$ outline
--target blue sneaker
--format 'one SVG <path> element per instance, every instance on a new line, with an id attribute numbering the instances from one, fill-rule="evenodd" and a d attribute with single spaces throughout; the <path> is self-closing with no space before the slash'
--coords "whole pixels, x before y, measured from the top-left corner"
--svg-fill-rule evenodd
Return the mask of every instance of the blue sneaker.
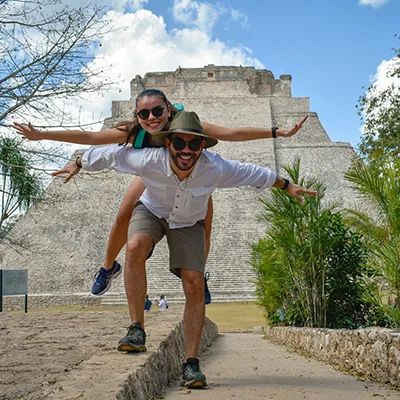
<path id="1" fill-rule="evenodd" d="M 210 276 L 209 272 L 207 272 L 204 277 L 205 296 L 205 303 L 206 305 L 211 303 L 211 294 L 208 287 L 207 281 L 209 280 Z"/>
<path id="2" fill-rule="evenodd" d="M 93 285 L 91 292 L 94 295 L 101 295 L 107 292 L 111 286 L 112 280 L 120 275 L 122 271 L 121 265 L 116 261 L 114 261 L 112 269 L 106 270 L 102 266 L 95 276 L 96 280 Z"/>

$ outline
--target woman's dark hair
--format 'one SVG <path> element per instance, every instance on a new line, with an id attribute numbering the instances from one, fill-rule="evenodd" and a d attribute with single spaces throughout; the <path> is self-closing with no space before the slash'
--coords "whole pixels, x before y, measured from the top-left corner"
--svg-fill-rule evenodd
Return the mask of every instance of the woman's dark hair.
<path id="1" fill-rule="evenodd" d="M 157 96 L 161 97 L 164 101 L 166 105 L 171 107 L 171 114 L 169 120 L 171 121 L 178 111 L 168 100 L 164 92 L 158 89 L 150 88 L 152 89 L 146 89 L 141 92 L 137 97 L 135 103 L 135 109 L 134 116 L 132 121 L 122 121 L 118 123 L 115 127 L 117 129 L 126 130 L 127 134 L 125 145 L 132 141 L 133 142 L 135 137 L 141 128 L 137 115 L 136 111 L 138 102 L 142 97 L 153 96 Z"/>

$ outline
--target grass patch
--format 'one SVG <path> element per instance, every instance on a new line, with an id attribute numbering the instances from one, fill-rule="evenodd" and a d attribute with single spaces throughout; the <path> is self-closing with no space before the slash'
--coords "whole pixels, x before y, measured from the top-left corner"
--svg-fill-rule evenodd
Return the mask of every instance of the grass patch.
<path id="1" fill-rule="evenodd" d="M 206 306 L 206 313 L 207 317 L 217 324 L 220 332 L 222 333 L 227 332 L 254 332 L 254 326 L 264 326 L 267 324 L 265 318 L 264 318 L 262 309 L 254 302 L 248 302 L 244 303 L 237 302 L 233 303 L 212 303 Z"/>
<path id="2" fill-rule="evenodd" d="M 206 306 L 206 313 L 207 317 L 217 324 L 220 332 L 254 332 L 254 326 L 265 326 L 267 323 L 263 315 L 262 309 L 254 302 L 234 302 L 230 303 L 212 303 Z M 51 313 L 58 312 L 86 312 L 90 311 L 109 312 L 128 312 L 127 306 L 105 307 L 92 307 L 70 306 L 55 306 L 53 307 L 34 309 L 28 309 L 28 312 L 47 312 Z M 24 312 L 23 308 L 12 312 Z"/>

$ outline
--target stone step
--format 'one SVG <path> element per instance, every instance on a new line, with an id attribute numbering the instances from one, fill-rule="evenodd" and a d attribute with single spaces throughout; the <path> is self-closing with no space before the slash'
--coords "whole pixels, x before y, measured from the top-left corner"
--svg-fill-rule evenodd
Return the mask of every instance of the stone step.
<path id="1" fill-rule="evenodd" d="M 212 303 L 235 302 L 241 302 L 243 303 L 256 301 L 256 297 L 248 295 L 249 296 L 243 296 L 243 294 L 227 294 L 225 295 L 221 294 L 212 295 Z M 102 297 L 101 302 L 101 306 L 127 306 L 127 299 L 125 295 L 107 294 Z M 173 304 L 180 304 L 185 302 L 185 298 L 182 296 L 170 296 L 166 295 L 168 303 Z M 149 297 L 153 302 L 154 305 L 153 297 Z"/>

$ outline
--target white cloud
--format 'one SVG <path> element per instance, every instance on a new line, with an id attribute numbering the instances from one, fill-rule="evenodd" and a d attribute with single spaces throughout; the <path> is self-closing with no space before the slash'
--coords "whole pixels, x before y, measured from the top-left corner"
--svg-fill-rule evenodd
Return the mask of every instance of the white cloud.
<path id="1" fill-rule="evenodd" d="M 143 8 L 144 4 L 147 4 L 148 2 L 148 0 L 133 0 L 133 6 L 136 10 L 139 9 Z"/>
<path id="2" fill-rule="evenodd" d="M 396 87 L 400 87 L 400 78 L 391 76 L 391 73 L 395 67 L 398 69 L 400 68 L 399 62 L 400 64 L 400 58 L 393 58 L 389 60 L 383 60 L 377 68 L 376 73 L 370 80 L 378 91 L 382 91 L 392 85 L 395 85 Z"/>
<path id="3" fill-rule="evenodd" d="M 390 0 L 360 0 L 359 2 L 361 5 L 370 6 L 374 8 L 377 8 L 383 5 L 389 1 Z"/>
<path id="4" fill-rule="evenodd" d="M 220 20 L 222 16 L 235 22 L 240 22 L 243 26 L 247 26 L 248 21 L 247 16 L 232 8 L 228 9 L 220 3 L 212 3 L 199 2 L 191 0 L 174 0 L 173 11 L 173 15 L 176 21 L 184 24 L 189 27 L 197 27 L 201 30 L 210 33 Z"/>
<path id="5" fill-rule="evenodd" d="M 244 14 L 235 9 L 230 9 L 231 15 L 233 20 L 239 22 L 244 27 L 248 27 L 248 17 Z"/>
<path id="6" fill-rule="evenodd" d="M 199 3 L 195 1 L 187 0 L 174 0 L 173 11 L 173 15 L 176 21 L 184 24 L 188 26 L 195 26 L 203 31 L 207 32 L 211 32 L 218 20 L 222 12 L 214 6 L 210 4 L 204 3 Z"/>

